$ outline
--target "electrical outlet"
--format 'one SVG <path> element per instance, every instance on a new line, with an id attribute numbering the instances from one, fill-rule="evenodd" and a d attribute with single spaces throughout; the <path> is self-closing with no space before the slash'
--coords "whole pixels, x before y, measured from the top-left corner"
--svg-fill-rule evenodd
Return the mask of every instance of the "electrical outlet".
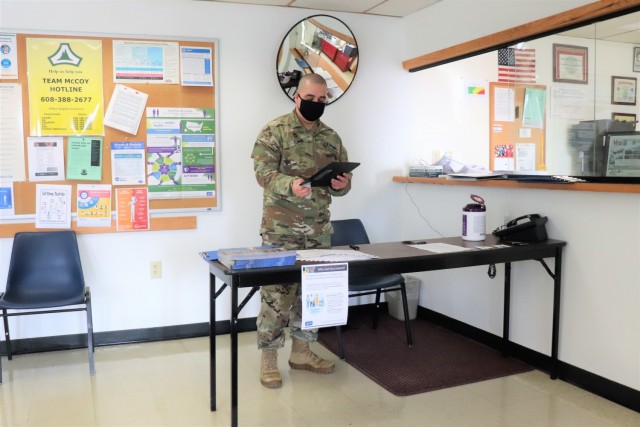
<path id="1" fill-rule="evenodd" d="M 160 261 L 151 261 L 150 266 L 150 277 L 153 278 L 161 278 L 162 276 L 162 262 Z"/>

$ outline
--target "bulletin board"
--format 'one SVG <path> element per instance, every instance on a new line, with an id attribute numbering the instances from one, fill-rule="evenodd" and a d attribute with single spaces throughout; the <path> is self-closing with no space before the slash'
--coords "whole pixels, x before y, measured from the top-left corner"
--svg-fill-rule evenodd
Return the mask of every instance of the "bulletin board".
<path id="1" fill-rule="evenodd" d="M 546 85 L 514 84 L 490 82 L 490 135 L 489 160 L 490 170 L 511 171 L 516 173 L 532 171 L 546 171 L 545 149 L 546 117 L 545 107 L 546 93 Z"/>
<path id="2" fill-rule="evenodd" d="M 65 173 L 66 180 L 43 182 L 47 184 L 67 184 L 72 186 L 72 212 L 76 211 L 77 184 L 107 184 L 112 185 L 112 212 L 116 210 L 116 189 L 130 187 L 148 187 L 150 180 L 134 185 L 113 185 L 111 161 L 111 142 L 144 142 L 146 169 L 151 167 L 150 149 L 147 145 L 148 129 L 148 111 L 181 111 L 185 110 L 208 111 L 210 127 L 209 132 L 213 134 L 213 173 L 208 176 L 214 190 L 205 195 L 197 193 L 148 200 L 150 214 L 161 213 L 199 211 L 209 211 L 219 208 L 219 162 L 217 74 L 218 64 L 218 42 L 214 39 L 170 39 L 142 36 L 107 36 L 76 34 L 33 34 L 12 30 L 3 30 L 3 34 L 16 34 L 18 70 L 17 79 L 1 79 L 2 84 L 21 84 L 23 117 L 26 181 L 13 182 L 15 217 L 28 218 L 36 213 L 36 184 L 43 183 L 29 181 L 27 140 L 28 136 L 43 136 L 47 134 L 35 135 L 31 132 L 33 124 L 30 120 L 29 65 L 27 58 L 27 39 L 56 39 L 62 44 L 76 40 L 91 41 L 96 40 L 101 41 L 103 113 L 106 113 L 117 85 L 149 95 L 136 134 L 122 131 L 105 125 L 102 133 L 93 136 L 102 139 L 102 169 L 100 179 L 92 181 L 82 180 L 69 180 Z M 183 66 L 182 51 L 190 47 L 210 53 L 210 71 L 212 82 L 208 84 L 186 85 L 181 80 L 169 82 L 150 82 L 146 77 L 140 77 L 141 84 L 132 77 L 128 80 L 116 82 L 114 78 L 114 41 L 121 44 L 129 41 L 143 44 L 156 42 L 171 45 L 173 50 L 178 44 L 179 76 Z M 63 137 L 65 164 L 66 169 L 68 139 L 77 135 L 58 135 Z M 56 99 L 60 102 L 60 94 L 52 94 Z M 202 130 L 196 127 L 194 132 Z"/>

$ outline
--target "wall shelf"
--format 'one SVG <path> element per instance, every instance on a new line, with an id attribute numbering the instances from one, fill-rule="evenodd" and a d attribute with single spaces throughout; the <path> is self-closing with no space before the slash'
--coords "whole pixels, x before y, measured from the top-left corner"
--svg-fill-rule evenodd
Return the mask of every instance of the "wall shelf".
<path id="1" fill-rule="evenodd" d="M 592 183 L 539 183 L 521 182 L 509 180 L 491 180 L 493 179 L 472 181 L 466 180 L 455 180 L 443 178 L 410 177 L 404 176 L 393 176 L 393 182 L 439 185 L 451 185 L 479 187 L 511 188 L 516 189 L 545 189 L 550 190 L 573 191 L 605 192 L 610 193 L 631 193 L 640 194 L 640 184 L 635 184 Z"/>

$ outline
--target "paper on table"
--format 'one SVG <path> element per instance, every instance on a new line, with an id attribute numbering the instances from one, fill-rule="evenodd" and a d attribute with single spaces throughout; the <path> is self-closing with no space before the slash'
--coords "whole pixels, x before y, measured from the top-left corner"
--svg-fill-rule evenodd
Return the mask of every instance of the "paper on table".
<path id="1" fill-rule="evenodd" d="M 333 249 L 306 249 L 306 250 L 297 250 L 297 260 L 300 261 L 327 262 L 340 262 L 361 260 L 377 258 L 377 256 L 364 253 L 360 251 L 348 249 L 343 250 Z"/>
<path id="2" fill-rule="evenodd" d="M 471 248 L 462 247 L 454 245 L 443 243 L 426 243 L 428 244 L 408 245 L 409 246 L 418 249 L 425 250 L 430 252 L 439 253 L 443 253 L 463 251 L 470 250 Z"/>

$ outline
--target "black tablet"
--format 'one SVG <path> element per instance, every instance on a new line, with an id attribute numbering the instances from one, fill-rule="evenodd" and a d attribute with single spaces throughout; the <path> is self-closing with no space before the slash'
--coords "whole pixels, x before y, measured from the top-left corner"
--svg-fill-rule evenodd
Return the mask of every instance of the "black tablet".
<path id="1" fill-rule="evenodd" d="M 333 162 L 326 166 L 309 178 L 305 179 L 303 184 L 310 183 L 312 187 L 326 186 L 330 186 L 331 180 L 344 173 L 349 173 L 361 164 L 360 163 L 354 162 Z"/>

